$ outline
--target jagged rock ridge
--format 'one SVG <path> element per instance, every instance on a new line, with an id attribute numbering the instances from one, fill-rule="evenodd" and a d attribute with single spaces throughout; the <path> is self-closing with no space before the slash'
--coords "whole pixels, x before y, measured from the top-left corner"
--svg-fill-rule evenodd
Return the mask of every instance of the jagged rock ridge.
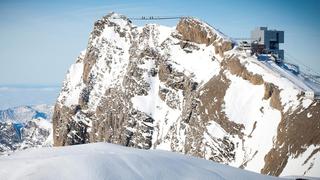
<path id="1" fill-rule="evenodd" d="M 53 120 L 54 136 L 54 145 L 61 146 L 103 141 L 145 149 L 164 149 L 183 153 L 267 174 L 278 175 L 296 174 L 320 176 L 316 170 L 320 165 L 319 149 L 320 145 L 319 129 L 320 125 L 319 116 L 320 105 L 315 101 L 303 98 L 302 93 L 288 80 L 260 66 L 256 58 L 237 49 L 237 45 L 226 36 L 206 23 L 194 18 L 183 18 L 174 29 L 154 24 L 138 27 L 124 16 L 112 13 L 95 22 L 93 31 L 90 36 L 88 46 L 81 54 L 68 72 L 54 110 Z"/>

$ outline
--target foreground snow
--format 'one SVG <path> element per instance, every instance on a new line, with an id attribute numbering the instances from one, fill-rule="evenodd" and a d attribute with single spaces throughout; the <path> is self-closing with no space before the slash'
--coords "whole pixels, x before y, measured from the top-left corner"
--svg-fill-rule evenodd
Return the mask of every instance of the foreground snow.
<path id="1" fill-rule="evenodd" d="M 170 152 L 155 150 L 142 150 L 104 143 L 89 144 L 63 147 L 31 149 L 24 151 L 18 152 L 10 156 L 0 157 L 0 179 L 4 179 L 8 180 L 13 179 L 71 179 L 247 179 L 278 179 L 275 177 L 267 176 L 239 169 L 205 160 L 179 154 Z"/>

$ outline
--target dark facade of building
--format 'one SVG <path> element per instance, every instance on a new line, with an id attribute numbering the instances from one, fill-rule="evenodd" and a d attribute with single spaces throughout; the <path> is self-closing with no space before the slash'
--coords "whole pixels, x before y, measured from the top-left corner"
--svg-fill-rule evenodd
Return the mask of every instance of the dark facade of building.
<path id="1" fill-rule="evenodd" d="M 282 61 L 284 58 L 284 51 L 278 48 L 280 43 L 284 43 L 284 31 L 270 30 L 267 29 L 267 27 L 259 27 L 257 28 L 251 32 L 252 45 L 252 49 L 253 53 L 257 53 L 261 54 L 262 53 L 271 54 L 276 57 L 278 61 Z"/>

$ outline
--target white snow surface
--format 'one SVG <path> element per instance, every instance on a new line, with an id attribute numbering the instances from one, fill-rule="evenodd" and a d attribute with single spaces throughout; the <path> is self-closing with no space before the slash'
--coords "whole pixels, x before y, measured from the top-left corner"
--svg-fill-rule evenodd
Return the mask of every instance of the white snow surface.
<path id="1" fill-rule="evenodd" d="M 220 65 L 218 61 L 214 61 L 212 58 L 217 56 L 214 51 L 214 47 L 212 45 L 208 46 L 207 46 L 203 44 L 201 45 L 197 45 L 200 47 L 199 50 L 193 50 L 192 53 L 185 52 L 183 49 L 181 49 L 180 45 L 172 45 L 170 48 L 170 55 L 171 53 L 170 61 L 172 61 L 173 67 L 181 72 L 184 72 L 187 76 L 191 76 L 197 82 L 202 83 L 200 84 L 205 83 L 209 81 L 212 77 L 218 74 L 220 69 Z"/>
<path id="2" fill-rule="evenodd" d="M 295 77 L 291 74 L 283 69 L 279 67 L 273 62 L 269 61 L 265 62 L 259 61 L 253 57 L 249 57 L 243 54 L 240 58 L 241 63 L 245 65 L 246 69 L 254 74 L 258 74 L 262 76 L 264 81 L 271 83 L 279 87 L 282 106 L 284 107 L 283 112 L 293 111 L 297 109 L 301 103 L 299 99 L 298 100 L 298 95 L 303 91 L 310 90 L 310 88 L 306 85 L 302 81 Z M 312 100 L 304 98 L 302 103 L 304 108 L 307 108 L 312 102 Z"/>
<path id="3" fill-rule="evenodd" d="M 308 176 L 320 177 L 320 171 L 319 173 L 320 168 L 320 156 L 316 154 L 311 154 L 315 151 L 319 150 L 320 146 L 319 145 L 317 146 L 312 145 L 308 147 L 305 152 L 301 154 L 297 157 L 296 158 L 292 158 L 292 157 L 288 159 L 288 162 L 281 174 L 284 174 L 289 175 L 287 174 L 295 175 L 304 175 L 307 171 Z M 307 158 L 311 158 L 310 159 L 308 162 L 304 162 L 309 159 Z M 311 168 L 310 170 L 307 168 Z"/>
<path id="4" fill-rule="evenodd" d="M 58 102 L 60 102 L 67 106 L 71 107 L 70 106 L 78 104 L 79 97 L 82 90 L 84 86 L 82 77 L 84 65 L 83 64 L 83 59 L 86 52 L 87 51 L 81 51 L 79 58 L 78 56 L 78 61 L 70 67 L 66 76 L 63 87 L 67 89 L 62 89 L 62 90 L 58 98 Z"/>
<path id="5" fill-rule="evenodd" d="M 210 179 L 215 179 L 219 180 L 228 179 L 246 180 L 255 179 L 281 179 L 275 177 L 263 175 L 232 167 L 197 158 L 176 153 L 157 150 L 142 150 L 104 143 L 95 143 L 93 144 L 78 145 L 65 147 L 58 147 L 35 149 L 29 149 L 25 151 L 17 152 L 9 156 L 4 157 L 0 157 L 0 179 L 7 180 L 18 180 L 22 179 L 27 180 L 31 179 L 36 180 L 44 179 L 49 180 L 63 179 L 67 180 L 78 179 L 76 180 L 87 179 L 95 180 L 122 179 L 138 180 L 147 179 L 164 179 L 168 180 L 185 179 L 197 179 L 201 180 Z"/>
<path id="6" fill-rule="evenodd" d="M 244 147 L 240 147 L 236 148 L 236 157 L 237 161 L 232 162 L 231 165 L 238 167 L 243 163 L 247 162 L 246 169 L 258 172 L 264 167 L 264 157 L 270 150 L 273 146 L 273 139 L 277 132 L 277 127 L 281 119 L 281 112 L 269 106 L 269 101 L 263 100 L 264 92 L 264 85 L 254 85 L 247 81 L 237 76 L 228 73 L 227 76 L 232 82 L 226 92 L 224 99 L 225 103 L 225 108 L 224 110 L 227 116 L 230 120 L 245 126 L 244 133 L 247 135 L 243 144 Z M 254 124 L 256 121 L 256 126 L 254 129 Z"/>

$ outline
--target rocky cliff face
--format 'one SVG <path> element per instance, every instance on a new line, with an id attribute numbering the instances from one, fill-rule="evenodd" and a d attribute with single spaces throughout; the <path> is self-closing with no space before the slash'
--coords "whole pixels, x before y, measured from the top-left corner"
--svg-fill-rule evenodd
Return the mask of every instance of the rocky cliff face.
<path id="1" fill-rule="evenodd" d="M 145 149 L 162 149 L 179 152 L 267 174 L 278 175 L 296 174 L 319 175 L 316 169 L 320 167 L 320 137 L 319 133 L 320 123 L 319 117 L 320 103 L 304 98 L 301 91 L 290 81 L 263 67 L 256 58 L 238 50 L 236 45 L 229 38 L 209 25 L 194 18 L 182 18 L 175 29 L 153 24 L 140 27 L 134 25 L 124 16 L 111 13 L 95 23 L 93 31 L 90 36 L 87 49 L 81 53 L 75 64 L 72 65 L 65 79 L 62 90 L 55 106 L 53 118 L 54 138 L 54 146 L 61 146 L 103 141 Z"/>

